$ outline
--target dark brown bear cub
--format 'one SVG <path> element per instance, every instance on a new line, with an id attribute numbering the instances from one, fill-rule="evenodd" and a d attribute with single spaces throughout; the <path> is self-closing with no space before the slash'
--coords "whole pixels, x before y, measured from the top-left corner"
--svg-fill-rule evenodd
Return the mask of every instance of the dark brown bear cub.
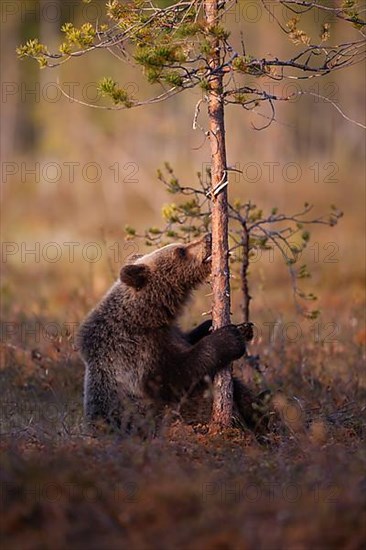
<path id="1" fill-rule="evenodd" d="M 93 424 L 100 419 L 126 432 L 136 431 L 141 418 L 159 418 L 165 409 L 177 407 L 182 400 L 191 394 L 197 394 L 197 388 L 201 388 L 203 400 L 203 379 L 207 376 L 211 378 L 221 369 L 245 354 L 245 340 L 240 330 L 233 324 L 210 333 L 211 324 L 208 320 L 188 334 L 182 333 L 177 324 L 178 318 L 193 289 L 205 281 L 210 273 L 211 237 L 208 235 L 187 245 L 172 244 L 139 258 L 121 268 L 120 278 L 85 319 L 78 334 L 78 346 L 86 366 L 84 397 L 85 414 L 88 421 Z M 234 380 L 234 396 L 237 410 L 245 416 L 246 397 L 248 393 L 238 380 Z"/>

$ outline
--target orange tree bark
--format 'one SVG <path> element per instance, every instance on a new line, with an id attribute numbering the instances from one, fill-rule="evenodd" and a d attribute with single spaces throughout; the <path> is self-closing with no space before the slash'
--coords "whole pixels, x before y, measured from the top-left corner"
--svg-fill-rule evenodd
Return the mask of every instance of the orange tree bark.
<path id="1" fill-rule="evenodd" d="M 228 222 L 227 185 L 218 194 L 214 195 L 214 191 L 220 183 L 226 181 L 226 156 L 223 93 L 223 73 L 217 70 L 210 80 L 210 89 L 208 95 L 208 109 L 211 156 L 212 221 L 212 279 L 213 301 L 212 317 L 214 329 L 230 324 L 230 293 L 228 255 Z M 214 382 L 214 398 L 211 423 L 214 429 L 231 426 L 233 395 L 231 365 L 216 375 Z M 205 0 L 205 14 L 208 25 L 217 24 L 218 6 L 217 0 Z M 213 36 L 210 65 L 214 72 L 220 65 L 220 42 Z"/>

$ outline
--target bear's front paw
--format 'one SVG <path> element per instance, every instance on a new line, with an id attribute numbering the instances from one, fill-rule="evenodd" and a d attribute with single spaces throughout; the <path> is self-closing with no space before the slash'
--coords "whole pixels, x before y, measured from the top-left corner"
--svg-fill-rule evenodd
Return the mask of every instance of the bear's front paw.
<path id="1" fill-rule="evenodd" d="M 237 359 L 241 357 L 246 351 L 245 340 L 240 329 L 236 325 L 231 324 L 221 328 L 216 333 L 219 338 L 219 345 L 222 346 L 220 350 L 221 354 L 229 361 Z"/>
<path id="2" fill-rule="evenodd" d="M 254 335 L 253 328 L 253 323 L 249 322 L 238 324 L 237 327 L 240 331 L 245 341 L 248 342 L 252 340 Z"/>

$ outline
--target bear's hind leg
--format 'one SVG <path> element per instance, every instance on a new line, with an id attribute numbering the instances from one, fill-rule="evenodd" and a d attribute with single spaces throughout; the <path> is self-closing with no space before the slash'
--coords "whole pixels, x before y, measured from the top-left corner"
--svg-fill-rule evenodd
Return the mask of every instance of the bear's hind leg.
<path id="1" fill-rule="evenodd" d="M 84 383 L 84 413 L 87 424 L 93 427 L 104 421 L 110 428 L 121 430 L 121 425 L 122 413 L 120 400 L 118 398 L 116 385 L 107 373 L 98 369 L 91 369 L 87 366 Z"/>
<path id="2" fill-rule="evenodd" d="M 252 391 L 248 388 L 238 379 L 234 377 L 233 380 L 233 390 L 234 408 L 244 422 L 245 426 L 257 433 L 263 433 L 267 431 L 268 427 L 268 417 L 265 404 L 260 398 L 256 397 Z"/>

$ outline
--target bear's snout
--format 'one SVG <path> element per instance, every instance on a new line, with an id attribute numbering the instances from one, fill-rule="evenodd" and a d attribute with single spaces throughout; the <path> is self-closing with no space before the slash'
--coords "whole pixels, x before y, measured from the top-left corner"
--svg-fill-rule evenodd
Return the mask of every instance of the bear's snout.
<path id="1" fill-rule="evenodd" d="M 191 256 L 196 258 L 200 263 L 207 263 L 211 260 L 212 248 L 212 237 L 210 232 L 202 237 L 190 243 L 187 247 Z"/>
<path id="2" fill-rule="evenodd" d="M 211 260 L 212 248 L 212 236 L 210 232 L 209 234 L 205 235 L 204 239 L 205 247 L 205 253 L 203 261 L 206 262 L 210 261 Z"/>
<path id="3" fill-rule="evenodd" d="M 210 260 L 211 256 L 212 243 L 212 239 L 211 234 L 207 234 L 202 237 L 188 244 L 186 249 L 191 257 L 193 257 L 200 262 L 204 263 Z"/>
<path id="4" fill-rule="evenodd" d="M 213 234 L 209 233 L 205 235 L 204 239 L 205 239 L 206 246 L 211 252 L 212 244 L 212 235 Z"/>

